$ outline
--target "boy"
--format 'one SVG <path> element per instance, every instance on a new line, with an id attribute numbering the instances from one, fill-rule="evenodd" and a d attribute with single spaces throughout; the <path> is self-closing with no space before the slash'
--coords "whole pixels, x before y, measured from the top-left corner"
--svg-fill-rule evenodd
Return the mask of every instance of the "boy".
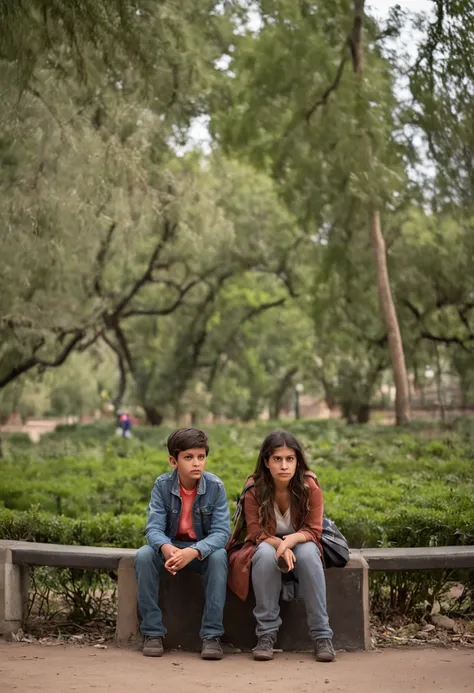
<path id="1" fill-rule="evenodd" d="M 138 606 L 141 619 L 140 629 L 144 639 L 143 655 L 159 657 L 163 655 L 163 639 L 166 634 L 157 598 L 161 572 L 165 569 L 172 575 L 186 568 L 202 575 L 204 579 L 205 601 L 200 633 L 203 642 L 201 654 L 202 659 L 221 660 L 223 655 L 220 638 L 223 633 L 223 612 L 226 594 L 227 578 L 227 555 L 225 547 L 230 535 L 230 518 L 225 489 L 222 481 L 214 475 L 204 471 L 209 448 L 207 436 L 203 431 L 192 428 L 178 430 L 169 436 L 167 444 L 170 463 L 175 471 L 157 477 L 152 492 L 146 529 L 147 545 L 138 550 L 135 565 L 138 587 Z"/>

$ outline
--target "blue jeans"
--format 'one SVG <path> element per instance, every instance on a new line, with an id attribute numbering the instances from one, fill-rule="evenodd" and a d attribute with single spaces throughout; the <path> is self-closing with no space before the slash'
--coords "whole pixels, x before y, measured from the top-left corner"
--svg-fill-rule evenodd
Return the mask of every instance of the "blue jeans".
<path id="1" fill-rule="evenodd" d="M 223 636 L 223 613 L 226 596 L 228 564 L 226 549 L 218 549 L 201 561 L 196 559 L 189 563 L 183 570 L 190 570 L 202 575 L 205 594 L 205 601 L 200 633 L 201 640 Z M 162 613 L 158 603 L 160 578 L 164 570 L 165 560 L 161 553 L 157 553 L 152 547 L 147 545 L 140 548 L 136 555 L 135 563 L 138 591 L 138 608 L 141 619 L 140 630 L 143 636 L 166 637 L 167 631 L 163 624 Z M 174 540 L 173 544 L 179 548 L 183 548 L 192 544 Z"/>
<path id="2" fill-rule="evenodd" d="M 307 542 L 302 544 L 297 544 L 293 550 L 296 558 L 294 572 L 298 580 L 304 600 L 310 637 L 314 640 L 326 638 L 331 639 L 333 634 L 329 624 L 326 605 L 326 589 L 325 578 L 319 550 L 316 544 L 312 542 Z M 281 624 L 279 601 L 282 583 L 282 575 L 277 566 L 276 557 L 276 550 L 269 544 L 264 542 L 259 545 L 252 561 L 252 581 L 256 602 L 254 613 L 257 623 L 256 633 L 258 637 L 270 633 L 276 635 Z"/>

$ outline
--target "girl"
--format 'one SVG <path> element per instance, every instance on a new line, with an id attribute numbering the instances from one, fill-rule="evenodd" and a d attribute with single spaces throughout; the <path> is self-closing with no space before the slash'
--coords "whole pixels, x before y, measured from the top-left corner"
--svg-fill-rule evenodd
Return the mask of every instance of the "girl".
<path id="1" fill-rule="evenodd" d="M 238 538 L 235 533 L 229 544 L 229 586 L 244 601 L 248 596 L 250 567 L 256 603 L 254 614 L 257 622 L 256 633 L 259 641 L 253 651 L 254 660 L 273 660 L 273 649 L 281 623 L 279 603 L 282 581 L 282 572 L 292 571 L 298 580 L 304 598 L 310 635 L 313 641 L 316 660 L 329 663 L 336 658 L 332 642 L 332 633 L 327 616 L 325 579 L 323 570 L 321 540 L 323 513 L 322 493 L 316 478 L 308 466 L 301 446 L 294 436 L 284 430 L 268 434 L 262 445 L 254 474 L 248 479 L 244 492 L 244 510 L 246 525 L 245 543 L 238 549 L 236 545 Z"/>

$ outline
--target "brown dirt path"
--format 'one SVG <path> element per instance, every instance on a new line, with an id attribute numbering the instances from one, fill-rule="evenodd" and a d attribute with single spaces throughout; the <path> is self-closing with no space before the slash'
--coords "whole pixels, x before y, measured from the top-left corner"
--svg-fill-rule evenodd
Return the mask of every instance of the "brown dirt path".
<path id="1" fill-rule="evenodd" d="M 227 655 L 222 662 L 202 662 L 197 655 L 185 653 L 168 653 L 161 659 L 146 659 L 138 652 L 113 648 L 98 650 L 90 647 L 62 646 L 46 646 L 0 643 L 0 689 L 2 693 L 100 693 L 110 691 L 114 693 L 140 693 L 144 692 L 194 693 L 208 689 L 230 693 L 315 693 L 320 690 L 329 693 L 407 693 L 412 690 L 421 693 L 474 693 L 474 650 L 425 649 L 421 650 L 389 650 L 367 653 L 341 653 L 334 664 L 318 664 L 307 654 L 278 654 L 272 663 L 254 663 L 247 654 Z"/>

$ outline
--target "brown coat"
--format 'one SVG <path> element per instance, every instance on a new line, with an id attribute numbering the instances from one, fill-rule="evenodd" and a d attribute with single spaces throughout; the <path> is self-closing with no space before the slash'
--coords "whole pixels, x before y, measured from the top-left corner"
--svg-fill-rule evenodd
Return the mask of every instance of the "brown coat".
<path id="1" fill-rule="evenodd" d="M 244 544 L 238 549 L 233 549 L 237 539 L 232 535 L 227 547 L 229 554 L 229 572 L 228 583 L 230 588 L 243 602 L 247 598 L 250 586 L 250 572 L 252 559 L 258 545 L 267 538 L 274 535 L 276 530 L 276 523 L 270 527 L 270 532 L 266 533 L 261 526 L 259 520 L 259 505 L 254 487 L 245 494 L 244 509 L 247 531 Z M 309 511 L 302 526 L 297 527 L 293 517 L 292 520 L 295 527 L 295 532 L 300 532 L 305 535 L 307 541 L 311 541 L 317 544 L 322 554 L 321 539 L 323 524 L 323 496 L 316 477 L 312 472 L 305 473 L 305 479 L 310 489 L 309 506 Z M 253 480 L 251 476 L 246 485 Z"/>

